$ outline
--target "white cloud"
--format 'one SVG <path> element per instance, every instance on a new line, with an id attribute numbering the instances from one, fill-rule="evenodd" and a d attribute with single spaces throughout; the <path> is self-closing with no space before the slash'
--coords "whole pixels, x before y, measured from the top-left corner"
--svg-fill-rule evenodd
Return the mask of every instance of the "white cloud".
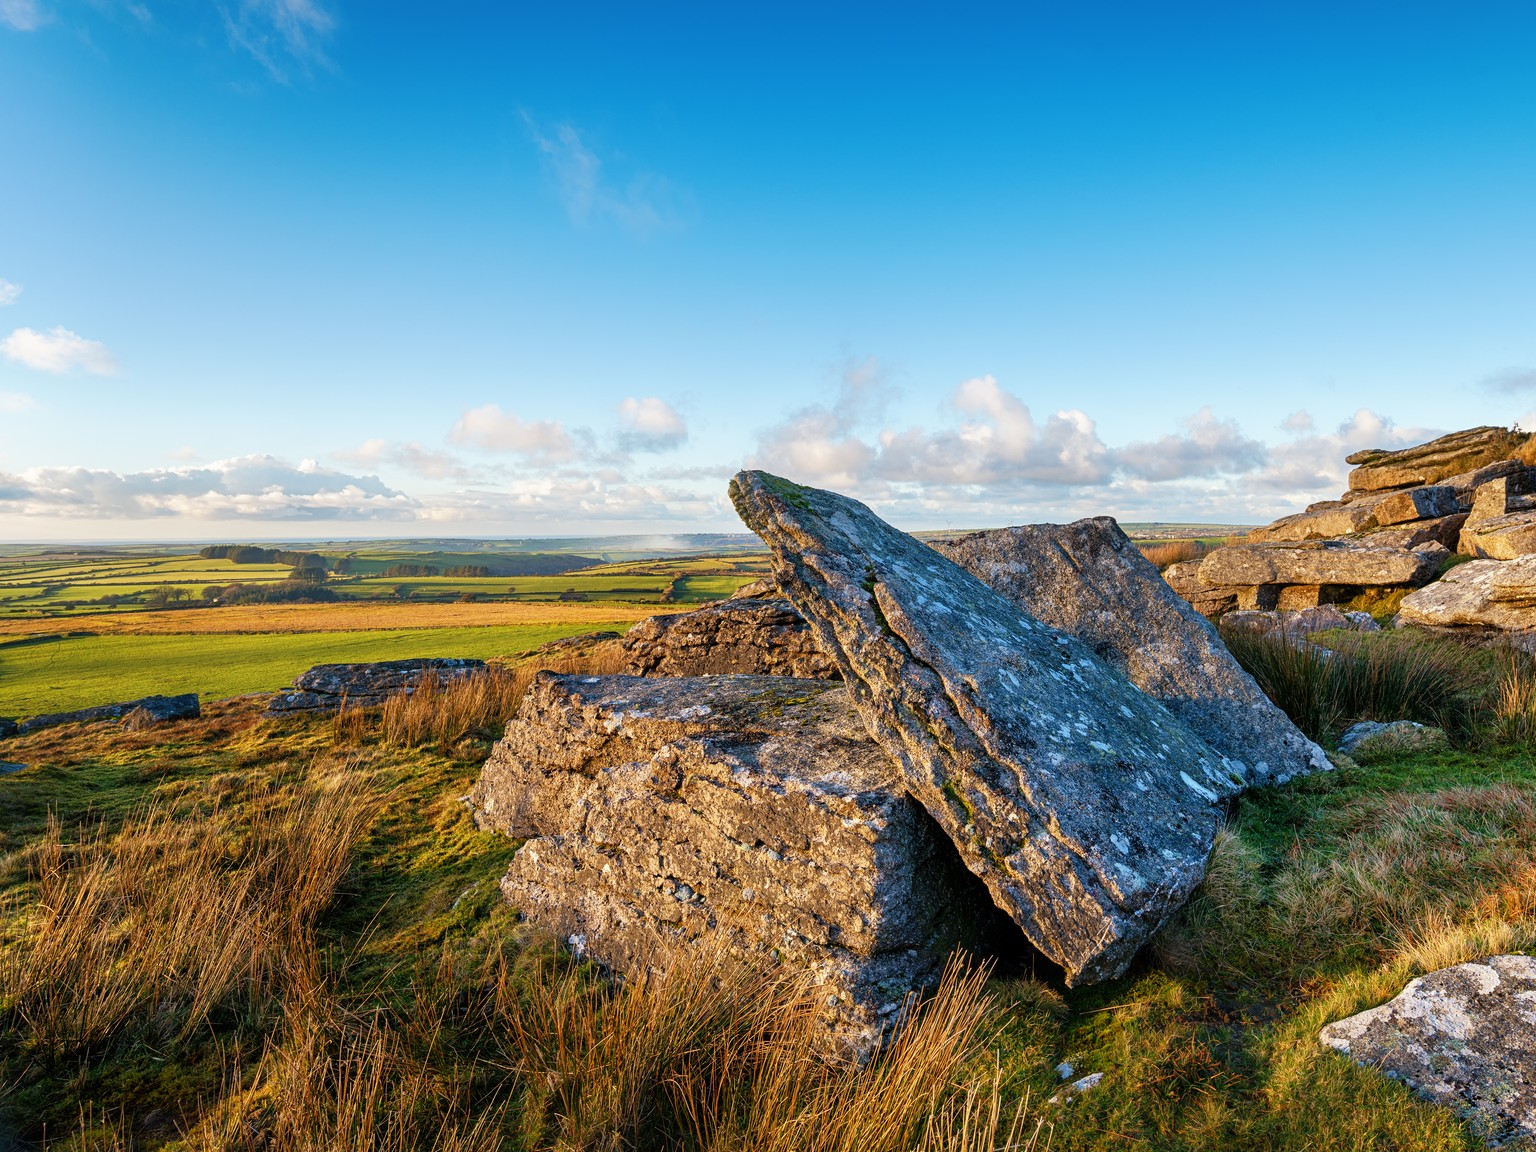
<path id="1" fill-rule="evenodd" d="M 1252 488 L 1289 495 L 1295 503 L 1336 497 L 1346 489 L 1349 466 L 1344 460 L 1347 455 L 1365 448 L 1400 448 L 1424 442 L 1440 434 L 1439 430 L 1413 427 L 1399 429 L 1391 419 L 1362 407 L 1330 434 L 1307 433 L 1269 450 L 1269 464 L 1246 483 Z M 1312 423 L 1309 415 L 1305 424 L 1298 423 L 1299 428 L 1311 429 Z"/>
<path id="2" fill-rule="evenodd" d="M 8 306 L 15 303 L 22 293 L 22 286 L 0 278 L 0 307 Z"/>
<path id="3" fill-rule="evenodd" d="M 487 404 L 464 412 L 451 431 L 450 438 L 453 442 L 471 445 L 486 450 L 549 460 L 564 460 L 572 458 L 577 452 L 571 436 L 559 421 L 524 421 L 513 414 L 504 412 L 497 404 Z"/>
<path id="4" fill-rule="evenodd" d="M 24 393 L 16 392 L 0 391 L 0 414 L 17 414 L 37 409 L 39 406 L 33 397 Z"/>
<path id="5" fill-rule="evenodd" d="M 651 451 L 660 451 L 677 447 L 687 440 L 688 433 L 686 424 L 680 414 L 663 400 L 654 397 L 640 398 L 628 397 L 618 407 L 623 430 L 620 435 L 620 443 L 627 448 Z"/>
<path id="6" fill-rule="evenodd" d="M 682 206 L 687 197 L 671 181 L 654 173 L 637 170 L 621 188 L 604 174 L 604 162 L 583 140 L 579 129 L 568 123 L 556 124 L 546 132 L 526 111 L 522 114 L 548 175 L 570 219 L 580 225 L 603 219 L 611 220 L 632 233 L 643 236 L 678 227 L 682 221 Z"/>
<path id="7" fill-rule="evenodd" d="M 482 470 L 469 467 L 460 458 L 449 452 L 429 449 L 416 442 L 399 443 L 376 438 L 367 441 L 355 449 L 337 451 L 332 455 L 345 463 L 368 468 L 376 468 L 382 465 L 399 468 L 421 478 L 436 480 L 449 479 L 464 482 L 482 478 Z"/>
<path id="8" fill-rule="evenodd" d="M 1307 433 L 1313 431 L 1315 426 L 1314 419 L 1310 413 L 1305 410 L 1299 410 L 1290 414 L 1281 424 L 1283 430 L 1294 433 Z"/>
<path id="9" fill-rule="evenodd" d="M 287 83 L 292 67 L 306 74 L 312 66 L 331 66 L 324 47 L 336 26 L 336 18 L 326 7 L 314 0 L 239 0 L 233 9 L 221 7 L 227 33 L 232 44 L 248 53 L 263 66 L 276 82 Z"/>
<path id="10" fill-rule="evenodd" d="M 0 514 L 59 518 L 137 520 L 167 518 L 274 521 L 415 519 L 419 502 L 382 484 L 377 477 L 347 475 L 306 461 L 295 467 L 271 456 L 249 456 L 216 462 L 207 466 L 157 469 L 125 474 L 81 467 L 36 468 L 17 474 L 0 473 Z"/>
<path id="11" fill-rule="evenodd" d="M 62 374 L 77 368 L 93 374 L 106 375 L 116 371 L 117 365 L 103 343 L 86 339 L 63 327 L 56 327 L 45 333 L 23 326 L 15 330 L 0 343 L 0 353 L 9 359 L 41 371 Z"/>
<path id="12" fill-rule="evenodd" d="M 1130 476 L 1156 481 L 1249 473 L 1267 463 L 1268 449 L 1262 442 L 1243 436 L 1235 421 L 1217 419 L 1212 408 L 1207 406 L 1184 422 L 1186 431 L 1183 435 L 1165 435 L 1154 441 L 1130 443 L 1114 453 L 1118 468 Z"/>
<path id="13" fill-rule="evenodd" d="M 46 21 L 46 15 L 35 0 L 0 0 L 0 23 L 18 31 L 33 31 Z"/>

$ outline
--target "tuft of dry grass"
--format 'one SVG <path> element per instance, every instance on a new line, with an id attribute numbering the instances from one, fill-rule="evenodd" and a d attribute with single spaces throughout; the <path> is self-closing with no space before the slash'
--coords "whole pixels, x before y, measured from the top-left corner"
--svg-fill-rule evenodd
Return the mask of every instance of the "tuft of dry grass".
<path id="1" fill-rule="evenodd" d="M 224 818 L 217 809 L 179 817 L 161 804 L 150 804 L 113 832 L 100 822 L 71 841 L 55 818 L 27 858 L 35 894 L 13 946 L 0 953 L 0 989 L 37 1046 L 55 1053 L 98 1044 L 135 1020 L 150 1021 L 164 1035 L 184 1035 L 202 1023 L 216 1007 L 242 1002 L 251 1007 L 303 975 L 294 966 L 311 958 L 310 936 L 321 913 L 332 899 L 370 815 L 355 786 L 343 785 L 286 799 L 274 793 L 251 805 L 244 825 Z"/>
<path id="2" fill-rule="evenodd" d="M 446 751 L 465 738 L 477 736 L 491 738 L 499 736 L 517 709 L 529 685 L 540 670 L 598 675 L 617 671 L 623 660 L 618 653 L 601 650 L 592 654 L 548 660 L 530 660 L 511 667 L 492 665 L 467 677 L 445 681 L 429 674 L 414 691 L 397 693 L 384 702 L 380 717 L 380 729 L 385 745 L 407 748 L 434 744 Z M 359 709 L 344 710 L 335 722 L 355 732 L 363 722 Z"/>
<path id="3" fill-rule="evenodd" d="M 1499 674 L 1493 697 L 1493 723 L 1500 743 L 1525 747 L 1536 745 L 1536 662 L 1528 654 L 1507 648 L 1500 656 Z"/>

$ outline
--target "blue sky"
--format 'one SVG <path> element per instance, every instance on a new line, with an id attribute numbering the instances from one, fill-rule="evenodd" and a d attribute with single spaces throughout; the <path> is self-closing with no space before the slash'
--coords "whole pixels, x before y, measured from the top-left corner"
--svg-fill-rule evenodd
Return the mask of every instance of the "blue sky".
<path id="1" fill-rule="evenodd" d="M 732 529 L 725 479 L 746 464 L 854 493 L 907 528 L 1017 523 L 1108 512 L 1129 520 L 1263 521 L 1340 491 L 1345 453 L 1480 423 L 1536 422 L 1536 6 L 1385 4 L 842 6 L 397 4 L 349 0 L 0 0 L 0 536 L 8 540 L 530 534 Z"/>

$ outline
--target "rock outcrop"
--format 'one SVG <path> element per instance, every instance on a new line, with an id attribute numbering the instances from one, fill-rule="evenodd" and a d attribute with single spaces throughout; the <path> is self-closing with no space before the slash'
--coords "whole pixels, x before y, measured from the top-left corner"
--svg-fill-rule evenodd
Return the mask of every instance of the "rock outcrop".
<path id="1" fill-rule="evenodd" d="M 1453 1108 L 1472 1123 L 1491 1144 L 1521 1137 L 1536 1140 L 1536 959 L 1521 955 L 1505 955 L 1443 969 L 1410 981 L 1399 995 L 1388 1003 L 1325 1027 L 1319 1036 L 1323 1044 L 1403 1082 L 1425 1099 Z"/>
<path id="2" fill-rule="evenodd" d="M 1447 435 L 1417 446 L 1395 451 L 1369 449 L 1346 456 L 1346 462 L 1357 466 L 1350 472 L 1349 483 L 1352 491 L 1370 492 L 1435 484 L 1449 477 L 1465 473 L 1511 458 L 1529 439 L 1529 435 L 1494 426 L 1482 426 Z"/>
<path id="3" fill-rule="evenodd" d="M 742 472 L 731 481 L 731 497 L 741 517 L 772 548 L 778 584 L 813 627 L 822 649 L 834 655 L 867 731 L 900 767 L 907 786 L 957 846 L 963 860 L 1042 952 L 1065 969 L 1069 982 L 1088 982 L 1121 974 L 1145 939 L 1182 903 L 1200 880 L 1220 818 L 1220 802 L 1245 786 L 1237 765 L 1220 756 L 1166 708 L 1144 695 L 1082 642 L 1031 619 L 995 590 L 852 500 L 757 472 Z"/>
<path id="4" fill-rule="evenodd" d="M 1416 550 L 1368 547 L 1340 540 L 1291 543 L 1257 543 L 1232 545 L 1215 550 L 1202 560 L 1198 575 L 1208 585 L 1282 586 L 1287 585 L 1313 586 L 1336 585 L 1365 587 L 1376 586 L 1422 585 L 1432 580 L 1448 552 L 1437 544 L 1422 545 Z"/>
<path id="5" fill-rule="evenodd" d="M 1536 630 L 1536 553 L 1506 561 L 1478 560 L 1459 564 L 1431 585 L 1410 593 L 1403 599 L 1399 619 L 1407 623 L 1435 627 L 1463 627 L 1521 631 Z"/>
<path id="6" fill-rule="evenodd" d="M 538 675 L 470 796 L 481 826 L 526 838 L 501 884 L 506 897 L 524 916 L 620 972 L 665 969 L 701 946 L 758 958 L 780 955 L 808 970 L 827 991 L 832 1036 L 867 1052 L 909 991 L 935 981 L 951 948 L 1028 950 L 1014 926 L 998 913 L 931 818 L 912 800 L 896 767 L 865 731 L 842 685 L 824 681 L 748 676 L 654 678 Z"/>
<path id="7" fill-rule="evenodd" d="M 1528 434 L 1484 426 L 1397 451 L 1369 450 L 1352 456 L 1351 488 L 1336 501 L 1325 501 L 1250 532 L 1248 542 L 1214 550 L 1195 568 L 1174 565 L 1166 576 L 1171 587 L 1203 614 L 1213 618 L 1233 609 L 1287 611 L 1331 603 L 1346 603 L 1366 589 L 1409 589 L 1433 580 L 1450 552 L 1509 559 L 1536 549 L 1536 471 L 1527 466 L 1534 447 Z"/>
<path id="8" fill-rule="evenodd" d="M 292 690 L 273 694 L 268 704 L 268 712 L 337 711 L 345 705 L 366 707 L 380 705 L 390 696 L 400 692 L 413 692 L 428 678 L 443 682 L 466 678 L 487 667 L 482 660 L 446 658 L 424 658 L 368 663 L 315 665 L 298 677 Z"/>
<path id="9" fill-rule="evenodd" d="M 621 671 L 633 675 L 696 676 L 726 674 L 776 675 L 813 679 L 836 679 L 838 674 L 835 662 L 817 648 L 809 625 L 787 600 L 776 598 L 744 598 L 723 600 L 692 612 L 652 617 L 636 624 L 616 643 L 624 661 Z"/>
<path id="10" fill-rule="evenodd" d="M 1473 557 L 1510 560 L 1536 552 L 1536 510 L 1521 510 L 1481 520 L 1463 527 L 1459 532 L 1458 551 Z"/>
<path id="11" fill-rule="evenodd" d="M 1030 617 L 1082 641 L 1146 695 L 1161 702 L 1218 753 L 1230 759 L 1250 784 L 1269 784 L 1330 767 L 1323 750 L 1304 736 L 1238 665 L 1211 624 L 1182 600 L 1110 517 L 1098 517 L 1064 525 L 1038 524 L 981 532 L 935 543 L 931 546 L 1006 597 Z"/>
<path id="12" fill-rule="evenodd" d="M 0 739 L 4 739 L 16 735 L 19 729 L 15 720 L 10 718 L 0 718 Z"/>
<path id="13" fill-rule="evenodd" d="M 20 721 L 15 727 L 15 734 L 21 735 L 43 729 L 71 723 L 87 723 L 111 720 L 120 721 L 132 714 L 137 714 L 137 726 L 194 718 L 200 715 L 199 699 L 196 692 L 173 696 L 155 695 L 131 701 L 33 717 Z"/>

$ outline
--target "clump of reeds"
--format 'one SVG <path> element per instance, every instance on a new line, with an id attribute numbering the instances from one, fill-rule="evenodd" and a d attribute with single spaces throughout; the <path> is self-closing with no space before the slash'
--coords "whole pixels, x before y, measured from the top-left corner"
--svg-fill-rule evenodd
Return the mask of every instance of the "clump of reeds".
<path id="1" fill-rule="evenodd" d="M 160 1033 L 185 1035 L 221 1005 L 256 1005 L 295 979 L 294 963 L 313 954 L 308 938 L 345 872 L 369 815 L 355 788 L 346 785 L 288 798 L 273 794 L 249 805 L 243 824 L 206 810 L 183 818 L 156 804 L 127 819 L 115 832 L 101 822 L 71 839 L 56 819 L 31 851 L 29 863 L 35 894 L 21 919 L 20 936 L 0 956 L 0 984 L 8 1008 L 37 1045 L 52 1052 L 94 1045 L 134 1021 L 151 1022 Z"/>
<path id="2" fill-rule="evenodd" d="M 1408 719 L 1465 733 L 1475 721 L 1480 695 L 1486 688 L 1486 672 L 1474 654 L 1455 642 L 1397 634 L 1345 635 L 1332 640 L 1329 647 L 1280 633 L 1233 627 L 1222 631 L 1230 650 L 1268 696 L 1313 740 L 1332 740 L 1344 724 L 1360 720 L 1386 721 Z"/>

